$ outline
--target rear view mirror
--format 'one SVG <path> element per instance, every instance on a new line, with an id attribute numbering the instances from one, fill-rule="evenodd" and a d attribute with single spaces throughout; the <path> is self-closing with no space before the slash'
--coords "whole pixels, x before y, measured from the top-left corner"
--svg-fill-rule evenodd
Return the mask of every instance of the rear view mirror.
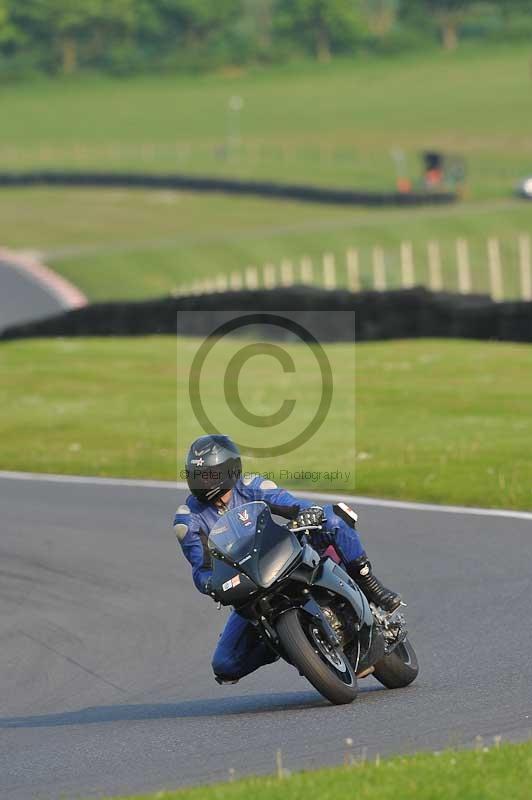
<path id="1" fill-rule="evenodd" d="M 340 502 L 333 505 L 333 509 L 334 513 L 338 516 L 351 528 L 355 529 L 358 519 L 357 513 L 344 502 Z"/>

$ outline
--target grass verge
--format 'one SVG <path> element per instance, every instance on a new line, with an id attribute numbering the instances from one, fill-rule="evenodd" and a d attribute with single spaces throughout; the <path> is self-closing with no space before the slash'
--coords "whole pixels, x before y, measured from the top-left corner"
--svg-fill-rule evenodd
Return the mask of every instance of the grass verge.
<path id="1" fill-rule="evenodd" d="M 530 206 L 517 199 L 487 201 L 441 208 L 366 210 L 247 198 L 193 195 L 188 193 L 81 189 L 0 189 L 0 244 L 42 252 L 47 263 L 78 286 L 92 299 L 158 297 L 170 293 L 177 286 L 200 278 L 243 271 L 249 265 L 278 264 L 285 258 L 292 260 L 297 277 L 300 257 L 309 256 L 313 261 L 315 282 L 322 282 L 322 256 L 326 251 L 336 255 L 338 283 L 347 286 L 346 249 L 355 246 L 359 252 L 362 285 L 373 287 L 372 249 L 376 244 L 384 248 L 388 286 L 396 287 L 401 284 L 400 243 L 408 239 L 414 243 L 415 276 L 417 282 L 428 285 L 427 242 L 434 239 L 440 242 L 445 289 L 457 290 L 456 239 L 462 237 L 469 241 L 474 291 L 490 291 L 485 242 L 490 235 L 500 238 L 505 296 L 520 296 L 520 276 L 517 246 L 519 234 L 530 231 Z"/>
<path id="2" fill-rule="evenodd" d="M 498 800 L 502 797 L 511 797 L 515 800 L 529 800 L 532 777 L 532 743 L 526 743 L 479 751 L 450 751 L 386 759 L 378 763 L 363 762 L 354 766 L 293 774 L 280 780 L 274 777 L 254 778 L 212 786 L 174 791 L 161 791 L 135 800 L 246 800 L 250 797 L 259 800 L 335 800 L 341 797 L 355 797 L 364 800 L 477 800 Z"/>
<path id="3" fill-rule="evenodd" d="M 279 469 L 320 471 L 329 464 L 356 475 L 354 486 L 338 485 L 325 477 L 318 477 L 311 487 L 331 492 L 354 488 L 360 494 L 435 502 L 521 509 L 532 509 L 532 347 L 519 345 L 438 340 L 416 340 L 357 345 L 356 350 L 356 432 L 352 411 L 353 377 L 353 351 L 348 345 L 331 345 L 326 349 L 335 377 L 334 413 L 303 449 L 279 459 L 247 460 L 247 468 L 278 475 Z M 193 339 L 177 340 L 165 336 L 133 339 L 37 340 L 4 344 L 0 349 L 1 456 L 0 468 L 77 474 L 174 479 L 187 441 L 202 433 L 190 410 L 187 369 L 198 345 Z M 290 396 L 291 387 L 282 387 L 269 359 L 259 356 L 248 361 L 241 374 L 243 404 L 261 415 L 279 409 L 280 388 Z M 241 343 L 227 341 L 217 344 L 215 364 L 205 376 L 202 391 L 209 408 L 219 409 L 218 426 L 239 437 L 239 428 L 226 406 L 223 391 L 223 372 Z M 311 410 L 315 364 L 304 346 L 286 345 L 305 380 L 299 379 L 299 413 L 286 421 L 288 434 Z M 282 478 L 291 487 L 309 488 L 308 477 Z M 356 449 L 349 444 L 350 434 L 356 433 Z"/>

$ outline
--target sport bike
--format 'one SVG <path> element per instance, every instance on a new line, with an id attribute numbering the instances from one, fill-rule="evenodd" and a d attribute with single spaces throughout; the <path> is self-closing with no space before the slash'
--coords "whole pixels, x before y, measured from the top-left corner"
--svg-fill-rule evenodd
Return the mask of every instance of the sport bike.
<path id="1" fill-rule="evenodd" d="M 370 603 L 361 590 L 336 560 L 328 555 L 320 555 L 311 545 L 312 532 L 322 526 L 295 528 L 298 506 L 276 506 L 255 500 L 226 512 L 211 530 L 207 543 L 213 560 L 212 594 L 221 605 L 231 606 L 257 628 L 258 635 L 280 656 L 295 667 L 332 704 L 352 703 L 358 692 L 357 680 L 372 674 L 387 688 L 399 688 L 410 684 L 418 675 L 418 664 L 415 652 L 407 637 L 406 621 L 400 609 L 390 614 Z M 332 509 L 354 529 L 357 515 L 346 504 L 338 503 Z M 334 545 L 334 535 L 324 531 L 320 535 L 328 536 Z"/>

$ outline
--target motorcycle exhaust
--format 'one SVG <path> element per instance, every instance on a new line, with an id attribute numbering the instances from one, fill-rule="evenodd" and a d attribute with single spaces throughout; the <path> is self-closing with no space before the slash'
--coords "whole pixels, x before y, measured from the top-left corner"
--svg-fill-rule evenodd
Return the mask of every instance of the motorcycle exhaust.
<path id="1" fill-rule="evenodd" d="M 374 671 L 374 666 L 372 666 L 368 668 L 359 673 L 357 673 L 357 678 L 361 679 L 366 677 L 373 673 Z"/>

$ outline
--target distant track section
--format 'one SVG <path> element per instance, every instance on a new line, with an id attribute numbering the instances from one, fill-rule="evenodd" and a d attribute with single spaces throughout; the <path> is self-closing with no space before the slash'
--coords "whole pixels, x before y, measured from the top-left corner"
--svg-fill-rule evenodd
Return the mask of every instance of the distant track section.
<path id="1" fill-rule="evenodd" d="M 43 185 L 53 186 L 166 189 L 178 189 L 195 192 L 213 192 L 237 195 L 248 195 L 329 204 L 368 206 L 413 206 L 449 204 L 457 200 L 457 194 L 440 192 L 436 193 L 423 192 L 409 193 L 368 191 L 273 182 L 178 174 L 163 174 L 42 170 L 23 172 L 0 172 L 0 186 L 26 187 Z"/>
<path id="2" fill-rule="evenodd" d="M 39 261 L 35 256 L 14 252 L 0 247 L 0 332 L 13 325 L 32 322 L 66 311 L 82 307 L 87 304 L 87 298 L 74 286 Z"/>

